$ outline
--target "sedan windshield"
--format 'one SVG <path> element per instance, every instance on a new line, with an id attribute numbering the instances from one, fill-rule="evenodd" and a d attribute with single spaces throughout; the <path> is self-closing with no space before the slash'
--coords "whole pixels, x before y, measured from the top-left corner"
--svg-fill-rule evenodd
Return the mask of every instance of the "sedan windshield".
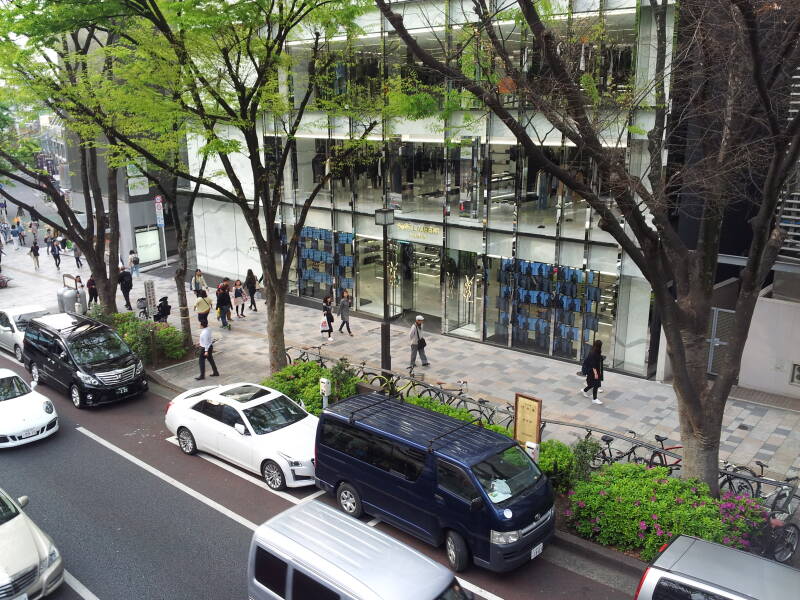
<path id="1" fill-rule="evenodd" d="M 520 447 L 515 445 L 472 467 L 473 472 L 490 499 L 495 504 L 501 504 L 532 488 L 541 476 L 541 472 L 532 460 Z"/>
<path id="2" fill-rule="evenodd" d="M 282 395 L 271 400 L 247 409 L 243 411 L 256 434 L 260 435 L 269 433 L 290 425 L 305 418 L 308 414 L 295 403 L 286 397 Z"/>
<path id="3" fill-rule="evenodd" d="M 104 329 L 97 328 L 69 341 L 69 345 L 73 355 L 79 365 L 88 365 L 125 356 L 132 352 L 124 341 L 114 332 Z"/>
<path id="4" fill-rule="evenodd" d="M 0 492 L 0 526 L 17 516 L 19 512 L 9 498 L 8 498 Z"/>
<path id="5" fill-rule="evenodd" d="M 30 393 L 30 389 L 26 383 L 18 376 L 13 376 L 0 379 L 0 401 L 9 400 Z"/>

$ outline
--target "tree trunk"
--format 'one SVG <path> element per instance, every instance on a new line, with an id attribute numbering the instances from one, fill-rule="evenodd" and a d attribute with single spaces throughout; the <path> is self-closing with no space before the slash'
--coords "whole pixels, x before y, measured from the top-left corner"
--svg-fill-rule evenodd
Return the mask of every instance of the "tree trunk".
<path id="1" fill-rule="evenodd" d="M 681 409 L 679 418 L 681 427 L 682 449 L 677 452 L 683 455 L 681 476 L 686 479 L 692 478 L 708 483 L 712 496 L 719 496 L 719 459 L 720 433 L 721 413 L 724 407 L 720 407 L 720 419 L 713 419 L 713 422 L 704 422 L 701 428 L 696 430 L 685 411 Z M 679 402 L 679 406 L 684 406 L 685 402 Z"/>
<path id="2" fill-rule="evenodd" d="M 112 283 L 106 275 L 99 278 L 95 277 L 100 302 L 104 313 L 109 315 L 118 312 L 116 302 L 116 285 L 112 285 Z"/>
<path id="3" fill-rule="evenodd" d="M 186 287 L 186 278 L 188 258 L 187 241 L 181 237 L 178 242 L 178 249 L 179 259 L 174 278 L 178 297 L 179 308 L 179 312 L 185 347 L 189 349 L 192 345 L 192 334 L 190 320 L 190 313 L 188 305 Z"/>
<path id="4" fill-rule="evenodd" d="M 276 289 L 266 289 L 265 285 L 265 293 L 267 304 L 267 332 L 269 347 L 269 361 L 270 373 L 274 373 L 282 369 L 287 365 L 286 356 L 286 349 L 284 335 L 285 307 L 285 299 L 283 286 L 280 286 Z"/>

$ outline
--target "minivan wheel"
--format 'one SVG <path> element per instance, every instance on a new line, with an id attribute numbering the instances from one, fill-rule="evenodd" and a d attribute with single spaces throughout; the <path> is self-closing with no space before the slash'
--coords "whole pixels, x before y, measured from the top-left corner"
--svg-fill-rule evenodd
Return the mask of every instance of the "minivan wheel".
<path id="1" fill-rule="evenodd" d="M 187 455 L 192 455 L 196 453 L 197 449 L 195 440 L 191 432 L 186 427 L 180 427 L 177 433 L 177 437 L 180 449 Z"/>
<path id="2" fill-rule="evenodd" d="M 265 482 L 272 490 L 279 491 L 286 488 L 285 478 L 281 467 L 273 461 L 267 459 L 262 466 L 262 476 Z"/>
<path id="3" fill-rule="evenodd" d="M 42 383 L 40 379 L 40 373 L 38 365 L 35 363 L 31 363 L 30 370 L 32 378 L 32 381 L 39 385 Z"/>
<path id="4" fill-rule="evenodd" d="M 80 390 L 75 383 L 70 386 L 70 397 L 72 402 L 75 407 L 82 410 L 85 406 L 82 395 Z"/>
<path id="5" fill-rule="evenodd" d="M 356 518 L 360 518 L 363 513 L 363 508 L 360 496 L 353 486 L 347 483 L 343 483 L 338 487 L 336 497 L 340 508 L 346 513 Z"/>
<path id="6" fill-rule="evenodd" d="M 23 362 L 23 358 L 22 349 L 18 346 L 20 345 L 15 345 L 14 348 L 14 353 L 15 357 L 19 362 Z"/>
<path id="7" fill-rule="evenodd" d="M 450 530 L 447 534 L 445 545 L 448 560 L 453 571 L 458 572 L 464 571 L 469 566 L 469 549 L 463 537 L 457 532 Z"/>
<path id="8" fill-rule="evenodd" d="M 778 536 L 775 544 L 774 555 L 775 560 L 782 563 L 786 563 L 790 562 L 797 550 L 800 539 L 800 528 L 790 522 L 784 526 Z"/>

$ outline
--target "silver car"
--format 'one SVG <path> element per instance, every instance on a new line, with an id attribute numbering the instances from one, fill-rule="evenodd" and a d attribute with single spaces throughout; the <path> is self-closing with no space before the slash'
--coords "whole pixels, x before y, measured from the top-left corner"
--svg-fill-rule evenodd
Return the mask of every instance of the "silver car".
<path id="1" fill-rule="evenodd" d="M 800 596 L 800 571 L 762 557 L 729 547 L 688 536 L 679 536 L 664 549 L 642 576 L 634 600 L 786 600 Z"/>
<path id="2" fill-rule="evenodd" d="M 50 313 L 45 309 L 38 306 L 24 306 L 2 309 L 0 309 L 0 348 L 4 349 L 14 354 L 18 361 L 22 362 L 22 353 L 25 330 L 31 319 L 45 315 Z"/>

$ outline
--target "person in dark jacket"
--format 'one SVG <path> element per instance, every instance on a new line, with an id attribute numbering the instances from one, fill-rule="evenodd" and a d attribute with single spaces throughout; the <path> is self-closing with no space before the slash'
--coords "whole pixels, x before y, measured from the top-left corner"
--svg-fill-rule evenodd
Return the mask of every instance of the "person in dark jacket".
<path id="1" fill-rule="evenodd" d="M 125 300 L 125 308 L 128 310 L 132 310 L 129 296 L 133 286 L 131 273 L 122 265 L 119 272 L 118 283 L 121 291 Z"/>
<path id="2" fill-rule="evenodd" d="M 349 313 L 352 306 L 352 300 L 347 290 L 344 290 L 342 297 L 337 308 L 337 314 L 339 315 L 341 322 L 339 332 L 342 333 L 345 326 L 347 327 L 348 334 L 352 337 L 353 335 L 350 328 L 349 321 Z"/>
<path id="3" fill-rule="evenodd" d="M 53 259 L 58 270 L 60 270 L 60 266 L 61 260 L 60 256 L 61 252 L 61 248 L 57 243 L 53 243 L 51 247 L 51 255 Z"/>
<path id="4" fill-rule="evenodd" d="M 231 301 L 229 284 L 226 282 L 221 284 L 217 291 L 217 303 L 216 307 L 219 312 L 221 323 L 221 327 L 224 328 L 231 329 L 231 325 L 228 321 L 230 314 L 230 310 L 232 305 Z"/>
<path id="5" fill-rule="evenodd" d="M 97 287 L 96 282 L 93 277 L 90 277 L 87 282 L 88 300 L 88 306 L 92 306 L 91 305 L 93 301 L 96 305 L 98 302 L 98 291 Z"/>
<path id="6" fill-rule="evenodd" d="M 323 315 L 328 324 L 328 330 L 321 330 L 322 334 L 327 333 L 328 337 L 328 341 L 333 341 L 332 335 L 333 329 L 333 325 L 334 318 L 332 312 L 332 299 L 330 296 L 326 296 L 323 300 Z"/>
<path id="7" fill-rule="evenodd" d="M 253 272 L 252 269 L 248 269 L 244 282 L 245 287 L 249 296 L 249 308 L 252 310 L 257 312 L 257 308 L 255 302 L 255 295 L 257 287 L 257 281 Z"/>
<path id="8" fill-rule="evenodd" d="M 597 394 L 603 379 L 603 362 L 605 357 L 602 354 L 602 340 L 595 340 L 594 344 L 584 359 L 582 367 L 582 371 L 586 378 L 587 386 L 582 389 L 583 396 L 589 398 L 588 391 L 592 389 L 592 404 L 603 404 L 603 402 L 597 398 Z"/>

